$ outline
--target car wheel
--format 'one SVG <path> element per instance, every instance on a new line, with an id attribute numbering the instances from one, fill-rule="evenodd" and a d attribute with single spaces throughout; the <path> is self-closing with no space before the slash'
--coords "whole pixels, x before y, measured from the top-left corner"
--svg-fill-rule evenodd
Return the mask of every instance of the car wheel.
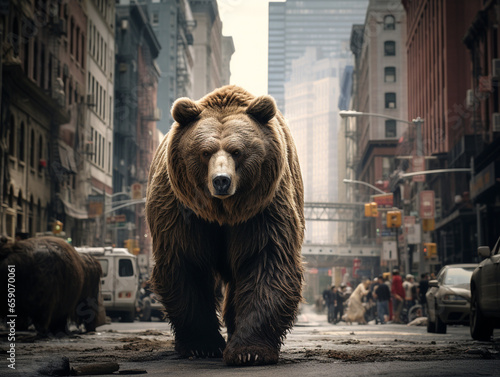
<path id="1" fill-rule="evenodd" d="M 135 310 L 131 310 L 130 312 L 125 312 L 121 318 L 121 322 L 127 322 L 129 323 L 134 322 L 135 318 Z"/>
<path id="2" fill-rule="evenodd" d="M 480 309 L 479 304 L 474 290 L 471 297 L 470 325 L 470 332 L 473 339 L 481 341 L 490 341 L 493 331 L 493 327 L 488 319 L 484 317 Z"/>
<path id="3" fill-rule="evenodd" d="M 427 332 L 430 333 L 435 333 L 436 331 L 435 322 L 432 322 L 430 316 L 430 311 L 428 307 L 427 314 Z"/>
<path id="4" fill-rule="evenodd" d="M 447 324 L 440 319 L 439 316 L 436 316 L 436 326 L 435 324 L 436 333 L 441 334 L 446 334 L 447 330 Z"/>

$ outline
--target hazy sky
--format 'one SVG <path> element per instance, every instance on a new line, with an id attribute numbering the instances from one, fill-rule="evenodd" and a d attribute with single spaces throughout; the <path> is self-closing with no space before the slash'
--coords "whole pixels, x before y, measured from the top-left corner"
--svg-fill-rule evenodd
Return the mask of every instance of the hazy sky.
<path id="1" fill-rule="evenodd" d="M 223 25 L 223 35 L 228 36 L 232 36 L 235 47 L 235 52 L 232 57 L 231 62 L 231 84 L 239 85 L 255 95 L 267 94 L 268 18 L 268 4 L 270 0 L 217 0 L 220 15 Z M 283 0 L 271 0 L 273 1 L 285 1 Z"/>

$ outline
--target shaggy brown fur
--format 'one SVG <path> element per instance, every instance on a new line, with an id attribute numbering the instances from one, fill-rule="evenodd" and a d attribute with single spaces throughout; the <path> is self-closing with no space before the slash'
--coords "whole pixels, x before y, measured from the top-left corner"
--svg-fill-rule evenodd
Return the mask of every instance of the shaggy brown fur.
<path id="1" fill-rule="evenodd" d="M 27 323 L 30 319 L 38 332 L 43 335 L 50 333 L 56 336 L 67 332 L 67 319 L 75 320 L 75 308 L 80 295 L 84 274 L 81 259 L 73 247 L 63 240 L 53 237 L 41 237 L 0 245 L 0 276 L 7 276 L 7 265 L 14 265 L 16 273 L 16 308 L 17 320 L 22 323 Z M 7 284 L 3 283 L 0 287 L 2 297 L 6 297 Z M 0 317 L 5 318 L 7 314 L 5 305 L 1 305 Z"/>
<path id="2" fill-rule="evenodd" d="M 104 309 L 101 296 L 100 298 L 100 289 L 102 270 L 101 265 L 98 260 L 89 254 L 82 253 L 80 255 L 83 265 L 84 279 L 79 301 L 76 308 L 77 324 L 84 324 L 87 331 L 95 331 L 96 327 L 103 323 L 102 320 L 102 312 Z"/>
<path id="3" fill-rule="evenodd" d="M 146 214 L 152 236 L 155 262 L 152 277 L 155 292 L 160 296 L 175 334 L 176 350 L 185 356 L 223 357 L 227 365 L 248 365 L 276 363 L 283 339 L 293 324 L 301 297 L 303 270 L 301 262 L 301 247 L 304 233 L 303 186 L 295 147 L 289 129 L 270 96 L 255 97 L 237 86 L 226 86 L 209 94 L 197 102 L 184 98 L 177 100 L 172 109 L 172 115 L 176 121 L 158 149 L 151 167 L 147 195 Z M 236 192 L 222 197 L 213 197 L 212 177 L 208 175 L 215 155 L 235 159 L 226 165 L 235 169 L 229 172 Z M 218 303 L 214 291 L 220 278 L 225 282 L 224 320 L 228 330 L 227 344 L 219 332 Z"/>

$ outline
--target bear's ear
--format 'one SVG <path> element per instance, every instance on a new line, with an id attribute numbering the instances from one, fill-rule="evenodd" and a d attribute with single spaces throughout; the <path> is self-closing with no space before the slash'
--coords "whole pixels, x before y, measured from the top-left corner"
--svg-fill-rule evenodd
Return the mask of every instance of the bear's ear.
<path id="1" fill-rule="evenodd" d="M 173 105 L 171 113 L 174 120 L 181 126 L 185 126 L 195 120 L 199 116 L 203 109 L 197 103 L 190 99 L 185 97 L 183 97 L 176 100 Z"/>
<path id="2" fill-rule="evenodd" d="M 265 124 L 275 116 L 277 111 L 276 103 L 272 97 L 267 95 L 263 95 L 258 97 L 251 102 L 246 111 L 246 113 L 254 118 L 261 123 Z"/>

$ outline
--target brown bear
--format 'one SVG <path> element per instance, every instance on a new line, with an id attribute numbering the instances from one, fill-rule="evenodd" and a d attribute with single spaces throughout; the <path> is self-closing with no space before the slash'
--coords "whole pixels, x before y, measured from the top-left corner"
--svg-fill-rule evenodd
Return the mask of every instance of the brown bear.
<path id="1" fill-rule="evenodd" d="M 102 269 L 101 265 L 97 259 L 91 255 L 86 253 L 82 253 L 78 255 L 81 257 L 84 276 L 79 302 L 76 307 L 76 323 L 79 325 L 84 324 L 87 332 L 91 332 L 95 331 L 97 326 L 105 324 L 105 311 L 102 298 L 100 292 Z"/>
<path id="2" fill-rule="evenodd" d="M 296 150 L 290 131 L 271 96 L 256 97 L 237 86 L 225 86 L 214 91 L 196 102 L 187 98 L 179 98 L 172 106 L 173 126 L 158 148 L 151 166 L 147 191 L 146 214 L 153 242 L 154 264 L 151 281 L 164 306 L 175 335 L 175 348 L 182 356 L 223 357 L 227 365 L 252 365 L 277 363 L 280 347 L 297 314 L 302 297 L 303 268 L 301 260 L 301 247 L 304 235 L 303 186 Z M 227 332 L 227 345 L 220 333 L 218 288 L 223 282 L 224 300 L 223 316 Z"/>
<path id="3" fill-rule="evenodd" d="M 14 266 L 15 272 L 15 307 L 14 311 L 17 316 L 16 323 L 20 323 L 24 326 L 31 320 L 39 334 L 59 336 L 69 333 L 67 325 L 69 320 L 76 320 L 76 314 L 75 309 L 81 293 L 84 279 L 84 272 L 81 258 L 72 246 L 62 239 L 54 237 L 40 237 L 9 243 L 0 243 L 0 276 L 7 276 L 9 266 Z M 7 284 L 0 284 L 0 292 L 4 292 L 3 297 L 7 297 Z M 6 305 L 0 312 L 0 318 L 7 318 L 8 313 Z"/>

